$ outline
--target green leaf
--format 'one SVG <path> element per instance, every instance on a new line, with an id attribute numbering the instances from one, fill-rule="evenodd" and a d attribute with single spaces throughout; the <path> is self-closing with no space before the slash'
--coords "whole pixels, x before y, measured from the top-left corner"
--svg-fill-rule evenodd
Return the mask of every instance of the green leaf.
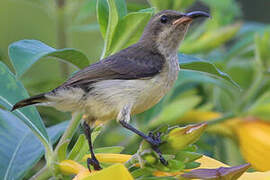
<path id="1" fill-rule="evenodd" d="M 136 178 L 143 176 L 148 176 L 152 174 L 153 173 L 153 169 L 152 168 L 144 167 L 145 168 L 140 168 L 135 170 L 131 172 L 133 177 Z"/>
<path id="2" fill-rule="evenodd" d="M 190 162 L 186 164 L 185 165 L 185 169 L 194 169 L 200 167 L 201 163 L 197 162 Z"/>
<path id="3" fill-rule="evenodd" d="M 81 160 L 85 154 L 87 154 L 89 152 L 89 148 L 88 144 L 87 139 L 86 139 L 84 134 L 81 134 L 78 139 L 77 141 L 70 152 L 67 157 L 67 159 L 69 159 L 77 161 Z M 91 137 L 92 137 L 93 144 L 96 138 L 99 134 L 101 131 L 101 126 L 100 126 L 96 128 L 95 128 L 94 132 L 93 132 Z"/>
<path id="4" fill-rule="evenodd" d="M 253 105 L 248 109 L 247 113 L 248 115 L 252 115 L 261 118 L 261 119 L 269 121 L 270 115 L 270 92 L 267 92 L 263 94 L 253 103 Z"/>
<path id="5" fill-rule="evenodd" d="M 67 157 L 67 159 L 76 160 L 78 159 L 76 158 L 79 152 L 83 147 L 85 143 L 85 139 L 86 141 L 84 134 L 80 134 L 78 139 L 77 140 L 75 144 L 71 150 Z"/>
<path id="6" fill-rule="evenodd" d="M 87 57 L 81 52 L 77 50 L 69 48 L 61 49 L 55 49 L 39 41 L 35 40 L 23 40 L 12 43 L 9 47 L 9 55 L 16 71 L 16 75 L 19 77 L 23 75 L 35 62 L 42 58 L 47 57 L 52 57 L 60 59 L 68 62 L 78 67 L 78 68 L 82 68 L 88 65 L 89 63 Z"/>
<path id="7" fill-rule="evenodd" d="M 191 96 L 187 97 L 179 98 L 178 99 L 173 101 L 173 102 L 164 107 L 163 110 L 160 115 L 150 122 L 151 127 L 155 127 L 160 125 L 163 124 L 171 124 L 179 118 L 186 112 L 190 110 L 199 104 L 201 100 L 201 98 L 197 96 Z"/>
<path id="8" fill-rule="evenodd" d="M 103 39 L 107 38 L 106 37 L 106 32 L 108 24 L 109 14 L 109 8 L 107 2 L 107 0 L 98 0 L 97 3 L 97 18 L 99 25 L 100 29 Z"/>
<path id="9" fill-rule="evenodd" d="M 118 154 L 122 152 L 124 148 L 125 147 L 119 146 L 112 146 L 114 147 L 109 147 L 97 148 L 93 151 L 96 153 L 113 153 Z"/>
<path id="10" fill-rule="evenodd" d="M 38 139 L 26 125 L 19 119 L 11 113 L 0 109 L 0 146 L 3 148 L 0 148 L 0 176 L 3 180 L 14 179 L 22 179 L 27 172 L 38 162 L 44 153 L 44 147 Z M 52 143 L 55 143 L 64 131 L 67 125 L 67 122 L 65 122 L 49 128 L 48 129 L 49 136 Z"/>
<path id="11" fill-rule="evenodd" d="M 0 88 L 0 104 L 4 107 L 8 109 L 11 109 L 13 105 L 14 104 L 19 101 L 25 98 L 29 97 L 26 91 L 21 82 L 18 81 L 15 77 L 9 70 L 6 65 L 0 62 L 0 84 L 5 87 Z M 50 146 L 48 135 L 46 131 L 45 127 L 41 118 L 35 107 L 27 107 L 19 109 L 18 109 L 13 112 L 13 113 L 25 123 L 39 138 L 43 143 L 45 145 Z"/>
<path id="12" fill-rule="evenodd" d="M 189 70 L 187 69 L 183 69 L 179 72 L 178 77 L 178 79 L 175 84 L 176 87 L 181 86 L 182 86 L 187 83 L 195 83 L 212 84 L 221 88 L 227 92 L 234 96 L 234 95 L 238 94 L 239 90 L 234 86 L 226 80 L 218 76 L 200 71 Z"/>
<path id="13" fill-rule="evenodd" d="M 66 159 L 67 154 L 67 150 L 70 140 L 68 140 L 66 141 L 60 145 L 58 149 L 57 150 L 57 155 L 59 162 L 60 162 Z"/>
<path id="14" fill-rule="evenodd" d="M 180 48 L 180 52 L 187 53 L 187 54 L 198 53 L 206 53 L 222 45 L 234 37 L 239 30 L 241 26 L 241 24 L 236 24 L 232 25 L 228 25 L 228 26 L 213 30 L 209 31 L 203 33 L 200 37 L 196 38 L 195 43 L 192 37 L 188 39 L 187 39 L 181 44 Z"/>
<path id="15" fill-rule="evenodd" d="M 184 169 L 185 167 L 185 166 L 184 162 L 178 160 L 172 159 L 173 160 L 169 160 L 168 163 L 169 164 L 168 167 L 170 169 L 170 173 L 171 172 L 179 171 L 178 172 Z"/>
<path id="16" fill-rule="evenodd" d="M 239 85 L 231 79 L 231 77 L 227 74 L 219 70 L 212 62 L 204 60 L 201 59 L 193 56 L 181 54 L 179 54 L 179 59 L 180 67 L 183 69 L 187 69 L 191 70 L 204 72 L 212 75 L 215 76 L 222 78 L 226 80 L 234 86 L 238 88 L 239 88 Z"/>
<path id="17" fill-rule="evenodd" d="M 111 52 L 109 52 L 114 34 L 115 33 L 118 22 L 126 15 L 127 11 L 126 7 L 125 0 L 107 0 L 107 6 L 109 10 L 107 15 L 106 16 L 103 12 L 101 15 L 101 10 L 98 11 L 98 16 L 100 16 L 101 20 L 102 24 L 101 25 L 101 30 L 102 34 L 104 33 L 104 29 L 106 29 L 106 33 L 105 38 L 104 47 L 101 59 L 111 54 Z M 104 0 L 101 0 L 101 2 L 97 4 L 99 9 L 100 5 L 102 6 L 104 10 L 106 10 L 106 6 Z M 107 18 L 107 23 L 104 23 L 104 20 L 105 22 Z"/>
<path id="18" fill-rule="evenodd" d="M 183 161 L 185 163 L 193 162 L 194 161 L 202 157 L 202 154 L 196 153 L 197 152 L 183 151 L 184 150 L 180 151 L 177 153 L 175 158 L 178 160 Z"/>
<path id="19" fill-rule="evenodd" d="M 266 29 L 264 33 L 261 37 L 258 33 L 257 35 L 256 33 L 255 40 L 257 55 L 258 57 L 265 67 L 265 68 L 267 71 L 270 66 L 270 55 L 269 51 L 270 47 L 270 30 L 268 29 L 267 31 Z"/>
<path id="20" fill-rule="evenodd" d="M 116 31 L 113 37 L 112 44 L 110 52 L 113 54 L 124 48 L 125 48 L 137 42 L 141 36 L 144 29 L 144 28 L 150 19 L 153 13 L 148 9 L 148 12 L 136 12 L 130 13 L 121 20 L 118 24 L 116 28 L 120 31 Z M 151 10 L 153 10 L 153 9 L 149 9 Z"/>

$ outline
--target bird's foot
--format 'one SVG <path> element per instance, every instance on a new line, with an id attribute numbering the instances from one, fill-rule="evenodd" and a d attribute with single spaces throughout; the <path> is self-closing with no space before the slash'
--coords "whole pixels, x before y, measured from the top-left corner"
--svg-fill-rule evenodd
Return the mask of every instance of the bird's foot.
<path id="1" fill-rule="evenodd" d="M 159 147 L 162 143 L 161 138 L 161 133 L 159 132 L 155 133 L 155 134 L 151 132 L 149 132 L 148 137 L 147 139 L 146 139 L 148 143 L 150 143 L 151 146 L 154 151 L 159 155 L 159 159 L 162 164 L 166 166 L 168 165 L 168 163 L 162 155 L 162 153 L 159 148 Z"/>
<path id="2" fill-rule="evenodd" d="M 87 158 L 87 166 L 89 171 L 91 172 L 91 166 L 93 166 L 94 170 L 96 170 L 97 171 L 102 169 L 98 160 L 94 157 L 95 158 Z"/>

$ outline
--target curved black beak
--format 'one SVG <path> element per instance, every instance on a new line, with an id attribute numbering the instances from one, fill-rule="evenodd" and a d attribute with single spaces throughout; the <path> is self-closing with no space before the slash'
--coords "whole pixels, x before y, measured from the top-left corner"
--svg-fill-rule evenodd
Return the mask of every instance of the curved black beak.
<path id="1" fill-rule="evenodd" d="M 202 11 L 192 11 L 194 12 L 190 12 L 185 14 L 186 16 L 191 18 L 194 19 L 201 17 L 207 17 L 207 18 L 211 17 L 210 14 L 207 13 Z"/>

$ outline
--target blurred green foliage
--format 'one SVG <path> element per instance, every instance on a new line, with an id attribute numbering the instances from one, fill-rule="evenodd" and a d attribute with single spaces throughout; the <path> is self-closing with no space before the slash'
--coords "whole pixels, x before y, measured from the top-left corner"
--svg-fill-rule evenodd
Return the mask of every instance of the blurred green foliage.
<path id="1" fill-rule="evenodd" d="M 46 148 L 45 154 L 48 166 L 53 161 L 58 161 L 67 158 L 79 161 L 88 151 L 86 140 L 77 127 L 79 118 L 73 116 L 74 128 L 68 141 L 60 141 L 57 146 L 57 155 L 52 156 L 54 144 L 63 130 L 61 122 L 71 118 L 69 114 L 60 112 L 50 108 L 39 107 L 40 116 L 35 107 L 24 108 L 12 114 L 8 111 L 15 102 L 28 96 L 27 91 L 31 95 L 51 90 L 63 82 L 68 77 L 63 71 L 63 64 L 58 62 L 59 59 L 67 64 L 70 72 L 75 71 L 102 58 L 114 53 L 134 43 L 139 39 L 144 27 L 155 12 L 164 9 L 185 10 L 192 7 L 197 1 L 183 0 L 148 0 L 148 2 L 136 3 L 123 0 L 82 0 L 78 1 L 66 0 L 63 6 L 59 6 L 59 1 L 8 0 L 0 2 L 0 20 L 5 26 L 0 28 L 0 56 L 1 60 L 0 69 L 0 103 L 3 108 L 0 113 L 0 128 L 13 130 L 20 129 L 21 136 L 33 136 L 28 129 L 30 128 Z M 235 0 L 200 0 L 209 9 L 213 18 L 201 23 L 194 24 L 180 48 L 179 53 L 179 61 L 182 69 L 174 88 L 162 101 L 150 110 L 134 117 L 132 123 L 145 132 L 166 125 L 179 125 L 179 119 L 187 112 L 193 109 L 201 109 L 212 110 L 239 117 L 255 116 L 266 121 L 270 119 L 269 81 L 270 55 L 270 35 L 269 26 L 263 24 L 246 22 L 241 19 L 241 10 Z M 95 136 L 102 132 L 102 138 L 96 138 L 95 147 L 106 147 L 96 149 L 97 152 L 136 153 L 141 139 L 120 127 L 115 121 L 111 121 L 104 127 L 96 128 Z M 201 152 L 231 164 L 242 162 L 235 141 L 216 134 L 206 133 L 197 144 Z M 38 170 L 34 166 L 45 152 L 37 140 L 32 143 L 37 144 L 38 148 L 28 164 L 15 179 L 23 176 L 27 177 Z M 181 158 L 193 155 L 199 157 L 193 150 L 180 151 L 174 168 L 185 169 Z M 16 145 L 24 142 L 19 141 L 17 135 L 1 133 L 0 139 L 10 139 Z M 8 178 L 18 166 L 10 160 L 11 171 L 1 168 L 0 175 L 4 174 Z M 5 155 L 11 157 L 15 147 L 10 147 L 11 151 L 6 150 L 0 151 L 0 159 Z M 29 128 L 25 126 L 18 127 L 15 123 L 20 118 Z M 134 171 L 134 177 L 140 177 L 142 172 Z M 45 125 L 51 129 L 55 128 L 54 132 L 45 129 Z M 185 163 L 194 163 L 195 158 Z M 33 150 L 29 149 L 24 149 L 26 153 Z M 23 39 L 37 39 L 35 40 L 21 40 Z M 10 120 L 14 123 L 5 123 Z M 24 159 L 18 159 L 20 163 Z M 0 163 L 1 167 L 6 164 Z M 120 147 L 110 147 L 116 145 Z M 44 160 L 39 161 L 44 164 Z"/>

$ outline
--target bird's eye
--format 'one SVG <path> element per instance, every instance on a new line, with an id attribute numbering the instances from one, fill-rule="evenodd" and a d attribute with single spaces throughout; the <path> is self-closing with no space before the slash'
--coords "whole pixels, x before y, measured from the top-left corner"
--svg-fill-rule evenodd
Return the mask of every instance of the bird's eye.
<path id="1" fill-rule="evenodd" d="M 160 18 L 161 23 L 165 24 L 166 23 L 168 22 L 168 17 L 165 15 L 161 16 L 161 20 Z"/>

